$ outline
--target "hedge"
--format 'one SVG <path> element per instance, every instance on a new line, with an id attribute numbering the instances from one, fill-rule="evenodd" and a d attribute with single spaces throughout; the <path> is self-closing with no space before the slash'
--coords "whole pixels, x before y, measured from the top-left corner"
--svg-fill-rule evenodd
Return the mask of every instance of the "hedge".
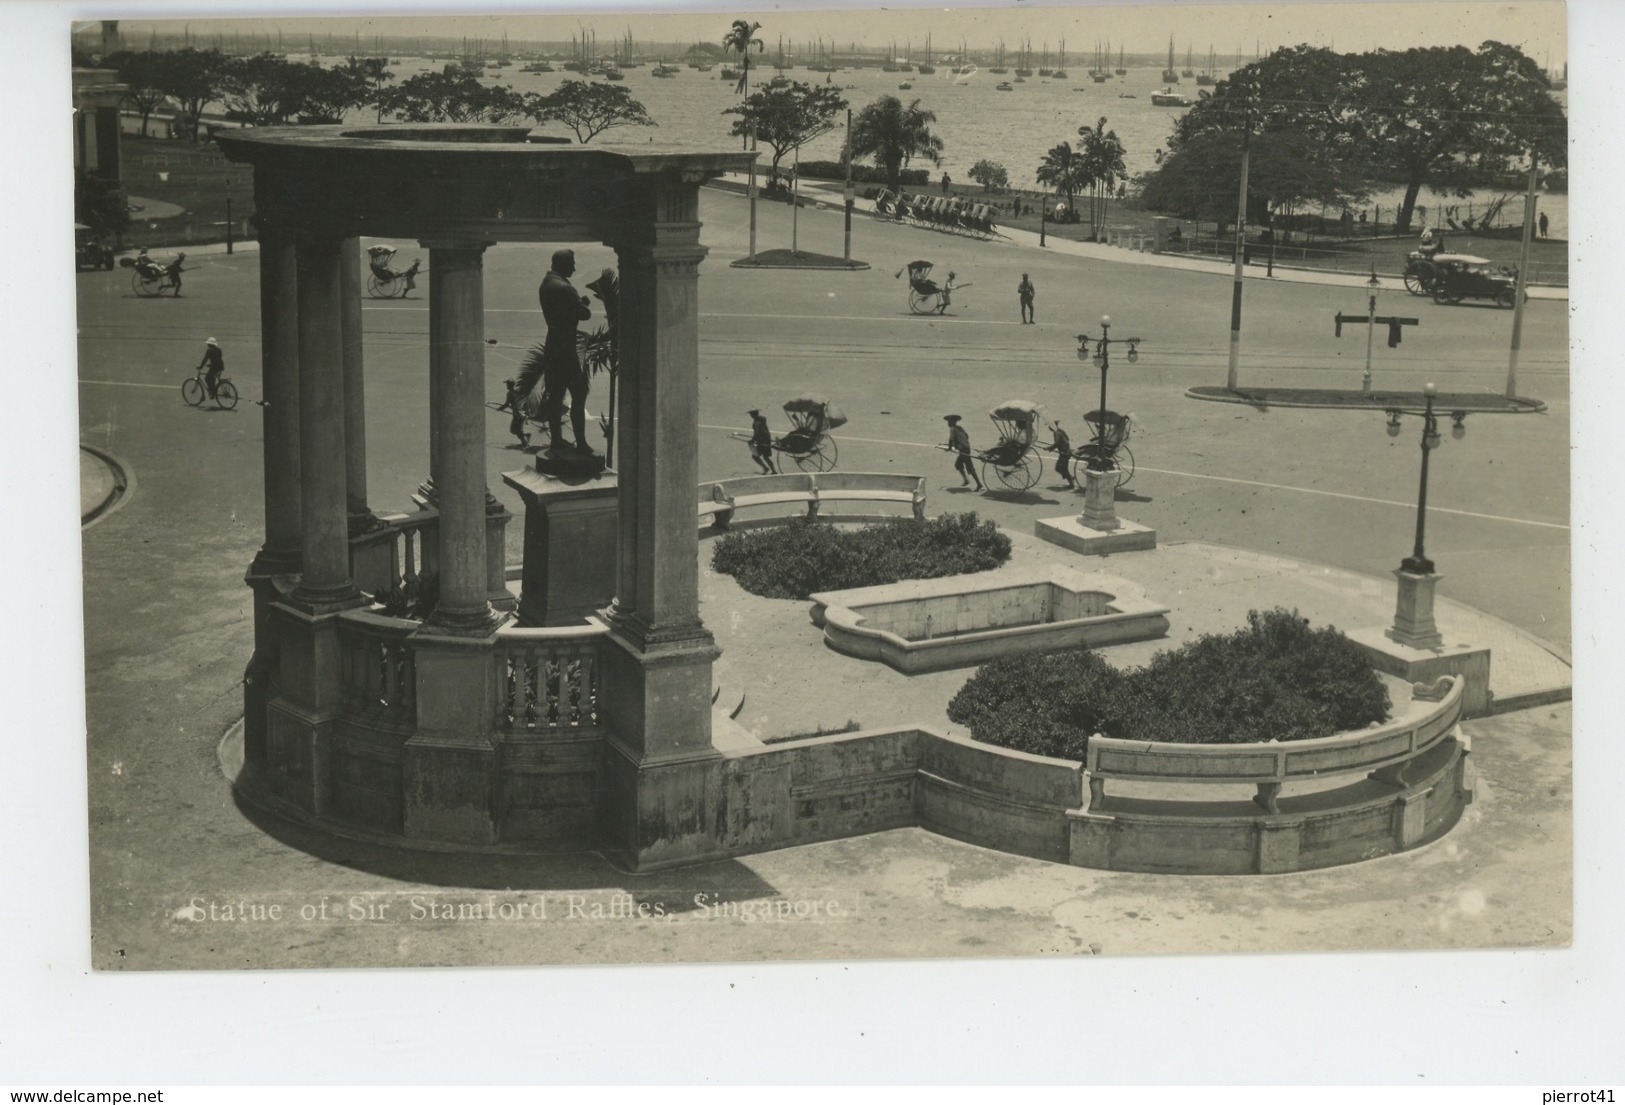
<path id="1" fill-rule="evenodd" d="M 1236 743 L 1304 740 L 1362 728 L 1389 717 L 1388 692 L 1360 649 L 1335 628 L 1313 629 L 1294 611 L 1277 608 L 1266 612 L 1250 611 L 1247 626 L 1229 635 L 1206 635 L 1179 648 L 1157 653 L 1146 667 L 1121 672 L 1087 648 L 1005 658 L 984 665 L 949 702 L 948 718 L 969 728 L 975 740 L 1037 754 L 1082 760 L 1092 733 L 1125 739 L 1187 743 Z"/>
<path id="2" fill-rule="evenodd" d="M 800 162 L 798 172 L 802 177 L 842 181 L 846 180 L 846 170 L 843 162 L 818 160 L 805 160 Z M 884 170 L 873 166 L 854 164 L 852 168 L 852 179 L 854 183 L 887 183 L 887 177 Z M 922 186 L 929 184 L 929 169 L 902 169 L 900 175 L 901 185 Z"/>
<path id="3" fill-rule="evenodd" d="M 800 517 L 780 527 L 730 533 L 719 538 L 713 550 L 712 567 L 720 573 L 733 575 L 744 590 L 768 598 L 806 599 L 813 593 L 991 570 L 1010 558 L 1011 542 L 991 521 L 982 521 L 974 511 L 926 520 L 890 519 L 858 529 L 839 529 L 828 523 Z"/>

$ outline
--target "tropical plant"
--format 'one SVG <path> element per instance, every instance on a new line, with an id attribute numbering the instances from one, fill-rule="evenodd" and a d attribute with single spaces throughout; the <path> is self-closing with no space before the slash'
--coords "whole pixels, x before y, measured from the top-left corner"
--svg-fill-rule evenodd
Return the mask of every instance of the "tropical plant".
<path id="1" fill-rule="evenodd" d="M 920 99 L 915 99 L 906 108 L 896 96 L 886 95 L 864 107 L 854 120 L 849 136 L 850 154 L 854 157 L 872 157 L 876 165 L 885 170 L 888 188 L 894 192 L 899 190 L 901 168 L 916 156 L 940 165 L 944 144 L 941 138 L 931 133 L 929 126 L 937 120 L 933 112 L 920 108 Z"/>
<path id="2" fill-rule="evenodd" d="M 1091 235 L 1098 240 L 1105 225 L 1109 201 L 1118 181 L 1125 179 L 1124 148 L 1114 131 L 1106 130 L 1107 117 L 1100 117 L 1095 128 L 1079 127 L 1080 144 L 1077 159 L 1080 163 L 1079 175 L 1090 192 Z"/>
<path id="3" fill-rule="evenodd" d="M 983 185 L 984 191 L 1001 192 L 1008 188 L 1009 182 L 1008 172 L 1002 164 L 985 159 L 976 162 L 969 171 L 970 178 Z"/>
<path id="4" fill-rule="evenodd" d="M 388 58 L 350 56 L 345 63 L 345 70 L 369 90 L 363 102 L 374 104 L 377 110 L 377 121 L 382 122 L 382 98 L 386 84 L 395 75 L 387 68 Z"/>
<path id="5" fill-rule="evenodd" d="M 1078 152 L 1074 150 L 1069 142 L 1064 141 L 1049 150 L 1035 172 L 1035 180 L 1059 192 L 1065 197 L 1065 214 L 1059 218 L 1067 222 L 1075 222 L 1078 218 L 1074 197 L 1077 192 L 1088 184 L 1084 174 L 1084 164 Z"/>
<path id="6" fill-rule="evenodd" d="M 162 86 L 164 93 L 179 104 L 181 129 L 190 135 L 192 142 L 198 141 L 201 115 L 206 105 L 217 97 L 221 78 L 228 59 L 217 49 L 204 50 L 188 47 L 164 55 Z"/>
<path id="7" fill-rule="evenodd" d="M 118 72 L 120 82 L 129 87 L 125 97 L 129 106 L 139 113 L 141 120 L 141 137 L 147 137 L 149 118 L 152 112 L 163 103 L 165 96 L 164 78 L 167 55 L 146 51 L 121 51 L 108 55 L 101 64 Z"/>
<path id="8" fill-rule="evenodd" d="M 733 21 L 729 32 L 722 39 L 723 48 L 738 54 L 741 62 L 741 71 L 735 90 L 737 94 L 743 95 L 748 87 L 749 73 L 749 51 L 753 47 L 760 53 L 764 48 L 763 40 L 755 36 L 762 24 L 739 19 Z"/>
<path id="9" fill-rule="evenodd" d="M 847 107 L 847 102 L 834 85 L 811 85 L 794 81 L 789 87 L 780 89 L 766 88 L 753 93 L 742 103 L 724 110 L 723 114 L 740 116 L 733 123 L 731 134 L 744 137 L 754 136 L 771 149 L 770 180 L 777 180 L 780 162 L 785 154 L 833 130 L 839 112 Z"/>
<path id="10" fill-rule="evenodd" d="M 546 95 L 532 94 L 526 98 L 524 112 L 540 122 L 559 121 L 574 131 L 579 142 L 585 144 L 602 131 L 623 126 L 657 126 L 646 109 L 626 88 L 615 85 L 572 80 L 564 80 L 554 91 Z"/>

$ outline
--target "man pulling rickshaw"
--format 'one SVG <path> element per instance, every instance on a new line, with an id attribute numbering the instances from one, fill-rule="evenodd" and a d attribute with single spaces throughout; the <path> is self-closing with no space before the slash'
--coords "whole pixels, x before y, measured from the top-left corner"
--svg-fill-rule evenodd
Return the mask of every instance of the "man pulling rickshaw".
<path id="1" fill-rule="evenodd" d="M 909 278 L 908 302 L 911 312 L 916 314 L 945 313 L 951 302 L 952 291 L 971 286 L 971 284 L 955 284 L 957 273 L 950 271 L 945 283 L 939 284 L 930 277 L 934 263 L 924 260 L 917 260 L 909 263 L 895 274 L 895 278 L 901 278 L 903 271 L 907 270 Z"/>

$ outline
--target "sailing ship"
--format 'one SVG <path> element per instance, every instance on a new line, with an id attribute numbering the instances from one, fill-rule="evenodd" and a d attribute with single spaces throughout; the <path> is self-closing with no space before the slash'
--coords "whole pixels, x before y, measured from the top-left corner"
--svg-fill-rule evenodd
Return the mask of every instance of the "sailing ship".
<path id="1" fill-rule="evenodd" d="M 1205 71 L 1196 77 L 1196 85 L 1206 87 L 1211 87 L 1215 85 L 1217 80 L 1215 72 L 1215 58 L 1213 50 L 1210 44 L 1210 53 Z"/>
<path id="2" fill-rule="evenodd" d="M 1062 39 L 1059 46 L 1057 68 L 1053 70 L 1050 75 L 1053 79 L 1062 80 L 1069 79 L 1065 67 L 1065 40 Z"/>
<path id="3" fill-rule="evenodd" d="M 1048 63 L 1048 47 L 1046 42 L 1043 48 L 1040 65 L 1038 72 L 1039 77 L 1049 77 L 1053 71 Z"/>
<path id="4" fill-rule="evenodd" d="M 1005 64 L 1005 45 L 1001 39 L 995 51 L 995 64 L 991 67 L 989 71 L 994 74 L 1003 75 L 1008 73 L 1008 68 Z"/>
<path id="5" fill-rule="evenodd" d="M 1124 62 L 1124 50 L 1120 43 L 1118 63 L 1115 73 L 1119 76 L 1125 76 L 1127 72 Z"/>
<path id="6" fill-rule="evenodd" d="M 1015 75 L 1019 78 L 1025 78 L 1033 76 L 1030 60 L 1030 42 L 1023 44 L 1020 61 L 1015 69 Z"/>
<path id="7" fill-rule="evenodd" d="M 1170 85 L 1178 83 L 1179 75 L 1174 66 L 1174 39 L 1170 36 L 1167 65 L 1162 73 L 1161 78 L 1164 84 Z"/>
<path id="8" fill-rule="evenodd" d="M 1109 52 L 1109 42 L 1103 47 L 1097 44 L 1097 51 L 1095 63 L 1089 73 L 1094 83 L 1104 83 L 1108 80 Z"/>
<path id="9" fill-rule="evenodd" d="M 1181 71 L 1180 76 L 1189 78 L 1195 75 L 1192 65 L 1192 53 L 1191 49 L 1188 45 L 1184 68 Z"/>
<path id="10" fill-rule="evenodd" d="M 917 66 L 917 72 L 922 76 L 935 74 L 935 68 L 931 63 L 931 41 L 928 33 L 925 48 L 925 61 L 921 63 Z"/>

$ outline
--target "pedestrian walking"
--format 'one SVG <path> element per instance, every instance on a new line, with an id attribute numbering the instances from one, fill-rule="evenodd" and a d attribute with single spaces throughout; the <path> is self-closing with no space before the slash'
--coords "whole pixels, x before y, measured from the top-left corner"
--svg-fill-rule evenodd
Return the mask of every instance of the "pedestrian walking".
<path id="1" fill-rule="evenodd" d="M 511 411 L 509 431 L 518 439 L 521 449 L 529 445 L 529 435 L 525 429 L 526 418 L 522 405 L 524 394 L 516 379 L 504 380 L 506 391 L 505 401 L 496 409 Z"/>
<path id="2" fill-rule="evenodd" d="M 941 189 L 944 195 L 949 194 L 951 183 L 951 179 L 948 173 L 944 172 L 941 179 Z"/>
<path id="3" fill-rule="evenodd" d="M 1027 273 L 1023 273 L 1017 289 L 1022 321 L 1023 325 L 1034 322 L 1034 308 L 1035 288 Z"/>
<path id="4" fill-rule="evenodd" d="M 207 366 L 207 372 L 205 376 L 205 385 L 208 396 L 212 399 L 216 397 L 218 381 L 224 371 L 223 353 L 217 339 L 211 336 L 207 338 L 203 358 L 197 367 L 201 369 Z"/>
<path id="5" fill-rule="evenodd" d="M 1542 240 L 1548 238 L 1549 221 L 1546 212 L 1540 212 L 1538 219 L 1538 224 L 1539 236 Z"/>
<path id="6" fill-rule="evenodd" d="M 1058 421 L 1052 423 L 1052 447 L 1056 453 L 1055 470 L 1065 481 L 1069 488 L 1077 488 L 1072 469 L 1072 449 L 1069 437 Z"/>
<path id="7" fill-rule="evenodd" d="M 750 444 L 752 458 L 761 469 L 764 475 L 778 474 L 772 458 L 772 437 L 766 418 L 759 409 L 753 409 L 747 412 L 752 420 Z"/>
<path id="8" fill-rule="evenodd" d="M 953 414 L 943 416 L 949 427 L 948 449 L 956 454 L 954 469 L 961 475 L 962 486 L 969 486 L 973 480 L 978 491 L 986 489 L 976 472 L 971 456 L 971 448 L 968 433 L 960 426 L 961 416 Z"/>

